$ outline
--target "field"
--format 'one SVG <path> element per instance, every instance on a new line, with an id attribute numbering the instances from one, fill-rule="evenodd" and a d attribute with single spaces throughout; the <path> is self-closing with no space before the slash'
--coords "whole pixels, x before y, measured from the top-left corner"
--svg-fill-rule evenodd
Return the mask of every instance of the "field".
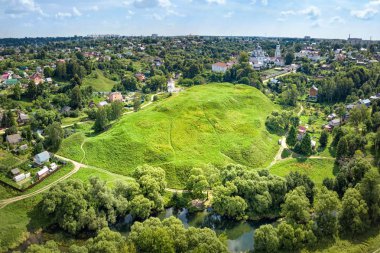
<path id="1" fill-rule="evenodd" d="M 138 165 L 148 164 L 165 168 L 170 186 L 183 186 L 182 182 L 186 179 L 189 169 L 196 166 L 202 167 L 210 163 L 217 166 L 222 166 L 229 163 L 239 163 L 253 168 L 268 166 L 278 149 L 277 137 L 267 132 L 265 126 L 265 120 L 268 114 L 278 108 L 257 89 L 242 85 L 220 84 L 210 84 L 190 88 L 184 92 L 157 103 L 139 112 L 125 116 L 107 131 L 96 136 L 90 137 L 80 133 L 75 134 L 64 140 L 60 153 L 62 155 L 97 167 L 106 169 L 119 174 L 130 175 Z M 83 150 L 79 147 L 83 142 Z"/>
<path id="2" fill-rule="evenodd" d="M 309 159 L 303 160 L 292 158 L 291 159 L 287 159 L 283 161 L 279 162 L 269 169 L 271 173 L 283 177 L 287 175 L 291 172 L 299 172 L 307 175 L 318 185 L 322 185 L 323 179 L 327 177 L 332 179 L 334 176 L 334 159 Z"/>
<path id="3" fill-rule="evenodd" d="M 95 91 L 99 91 L 106 92 L 111 91 L 115 83 L 115 82 L 107 78 L 103 75 L 102 71 L 98 70 L 96 70 L 96 72 L 97 78 L 95 78 L 94 74 L 92 74 L 88 77 L 86 77 L 83 81 L 83 86 L 91 86 L 93 87 Z"/>

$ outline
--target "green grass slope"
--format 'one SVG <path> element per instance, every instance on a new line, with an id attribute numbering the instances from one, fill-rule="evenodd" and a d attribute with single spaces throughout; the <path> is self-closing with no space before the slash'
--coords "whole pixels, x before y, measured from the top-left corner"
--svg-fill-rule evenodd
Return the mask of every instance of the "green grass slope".
<path id="1" fill-rule="evenodd" d="M 86 154 L 83 162 L 121 174 L 129 175 L 138 165 L 149 164 L 165 168 L 170 186 L 181 186 L 181 182 L 185 181 L 189 169 L 197 166 L 201 167 L 210 164 L 220 166 L 230 163 L 242 164 L 253 168 L 267 166 L 273 158 L 278 148 L 276 136 L 267 132 L 265 126 L 265 119 L 276 107 L 271 101 L 255 88 L 242 85 L 222 84 L 210 84 L 190 88 L 184 92 L 157 103 L 136 113 L 125 116 L 109 130 L 94 137 L 87 137 L 83 146 Z M 83 137 L 78 134 L 66 139 L 60 151 L 62 155 L 78 160 L 79 157 L 83 158 L 83 152 L 78 151 Z"/>
<path id="2" fill-rule="evenodd" d="M 98 70 L 94 71 L 97 75 L 96 79 L 94 74 L 92 74 L 84 79 L 83 81 L 83 85 L 86 86 L 91 86 L 93 87 L 95 91 L 102 92 L 104 92 L 111 91 L 115 83 L 115 82 L 105 77 L 102 71 Z"/>

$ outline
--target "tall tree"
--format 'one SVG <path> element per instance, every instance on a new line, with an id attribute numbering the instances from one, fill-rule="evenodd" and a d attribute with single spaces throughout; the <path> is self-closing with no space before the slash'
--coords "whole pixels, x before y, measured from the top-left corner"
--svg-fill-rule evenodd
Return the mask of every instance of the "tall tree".
<path id="1" fill-rule="evenodd" d="M 363 199 L 359 191 L 353 188 L 349 188 L 345 193 L 342 200 L 342 211 L 339 218 L 340 220 L 340 224 L 344 232 L 348 234 L 355 235 L 363 233 L 368 227 L 368 207 L 366 203 Z"/>
<path id="2" fill-rule="evenodd" d="M 255 230 L 254 242 L 255 248 L 255 252 L 265 252 L 269 253 L 276 252 L 278 251 L 279 243 L 279 241 L 276 230 L 272 225 L 268 224 L 269 225 L 264 225 L 260 226 L 257 230 Z"/>
<path id="3" fill-rule="evenodd" d="M 100 132 L 105 130 L 108 124 L 108 120 L 107 113 L 106 109 L 102 107 L 100 107 L 97 112 L 96 115 L 96 117 L 94 125 L 94 129 L 96 132 Z"/>
<path id="4" fill-rule="evenodd" d="M 320 134 L 319 142 L 321 147 L 324 148 L 327 146 L 328 140 L 328 133 L 326 131 L 322 131 L 321 136 Z"/>
<path id="5" fill-rule="evenodd" d="M 290 130 L 289 131 L 288 135 L 286 139 L 286 143 L 290 146 L 292 147 L 296 144 L 297 140 L 297 135 L 296 130 L 294 126 L 291 126 Z"/>
<path id="6" fill-rule="evenodd" d="M 46 149 L 52 152 L 57 152 L 59 149 L 62 142 L 64 136 L 64 132 L 59 122 L 54 122 L 54 123 L 48 126 L 45 131 L 47 136 L 46 135 L 45 144 Z"/>
<path id="7" fill-rule="evenodd" d="M 311 140 L 310 136 L 307 132 L 306 134 L 303 138 L 300 145 L 300 150 L 302 154 L 308 156 L 312 154 L 312 151 Z"/>

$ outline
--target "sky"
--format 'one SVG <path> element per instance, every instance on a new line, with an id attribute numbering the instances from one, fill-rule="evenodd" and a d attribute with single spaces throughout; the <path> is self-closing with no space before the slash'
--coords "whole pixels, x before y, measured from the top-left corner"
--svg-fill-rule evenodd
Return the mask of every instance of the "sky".
<path id="1" fill-rule="evenodd" d="M 105 34 L 133 35 L 135 36 L 156 34 L 170 36 L 185 35 L 251 36 L 286 37 L 299 37 L 310 36 L 316 38 L 337 38 L 346 39 L 349 35 L 366 39 L 380 40 L 380 0 L 234 0 L 67 0 L 0 0 L 1 5 L 0 16 L 0 37 L 36 37 Z"/>

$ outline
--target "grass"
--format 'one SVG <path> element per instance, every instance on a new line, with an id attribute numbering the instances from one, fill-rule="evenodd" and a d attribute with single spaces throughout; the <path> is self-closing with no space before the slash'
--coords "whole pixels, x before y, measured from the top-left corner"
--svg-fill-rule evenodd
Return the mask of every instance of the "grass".
<path id="1" fill-rule="evenodd" d="M 175 187 L 181 187 L 186 179 L 188 170 L 193 167 L 202 167 L 210 163 L 220 167 L 229 163 L 239 163 L 253 168 L 268 166 L 278 149 L 277 141 L 278 137 L 267 132 L 265 126 L 265 119 L 273 110 L 278 109 L 273 103 L 258 90 L 249 86 L 226 84 L 210 84 L 193 87 L 184 92 L 154 104 L 137 113 L 126 115 L 109 130 L 96 136 L 86 138 L 83 133 L 73 135 L 64 141 L 60 151 L 61 155 L 80 161 L 84 157 L 80 146 L 85 137 L 86 140 L 83 146 L 86 153 L 84 162 L 97 167 L 106 169 L 119 174 L 130 175 L 138 165 L 148 164 L 165 168 L 170 186 Z"/>
<path id="2" fill-rule="evenodd" d="M 97 177 L 103 181 L 106 181 L 108 186 L 113 187 L 117 181 L 128 182 L 129 182 L 134 179 L 132 179 L 119 175 L 112 174 L 110 173 L 106 173 L 102 171 L 97 170 L 93 168 L 82 168 L 76 173 L 69 178 L 72 179 L 77 179 L 82 181 L 88 184 L 88 180 L 92 177 Z"/>
<path id="3" fill-rule="evenodd" d="M 96 78 L 94 73 L 89 76 L 91 77 L 86 77 L 83 81 L 83 86 L 91 86 L 93 87 L 95 91 L 99 91 L 106 92 L 111 91 L 115 83 L 115 82 L 105 77 L 102 71 L 100 70 L 96 70 L 95 72 L 97 77 Z"/>
<path id="4" fill-rule="evenodd" d="M 7 206 L 0 210 L 0 239 L 0 251 L 6 253 L 7 249 L 16 247 L 25 240 L 28 236 L 30 231 L 34 231 L 39 228 L 46 222 L 42 220 L 42 216 L 35 212 L 35 207 L 41 199 L 43 195 L 36 195 L 38 196 L 21 201 L 12 204 Z"/>
<path id="5" fill-rule="evenodd" d="M 318 185 L 322 185 L 323 179 L 326 178 L 334 178 L 334 159 L 308 159 L 304 160 L 298 159 L 291 159 L 287 159 L 279 162 L 269 169 L 271 173 L 279 176 L 284 177 L 291 172 L 299 172 L 307 175 Z"/>

